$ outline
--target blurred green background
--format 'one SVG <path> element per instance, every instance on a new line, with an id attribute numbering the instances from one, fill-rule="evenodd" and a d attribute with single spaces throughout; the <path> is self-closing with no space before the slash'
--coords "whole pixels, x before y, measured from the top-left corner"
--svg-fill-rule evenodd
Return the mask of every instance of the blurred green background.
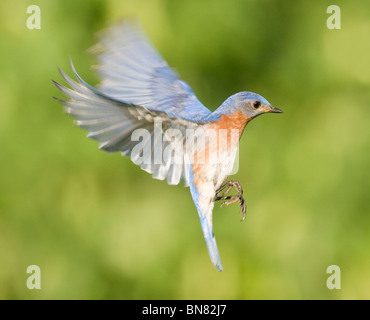
<path id="1" fill-rule="evenodd" d="M 206 0 L 172 1 L 167 0 L 51 1 L 2 0 L 0 6 L 0 299 L 370 299 L 370 219 L 369 194 L 370 132 L 369 128 L 370 104 L 370 3 L 342 1 L 241 1 Z M 63 95 L 51 84 L 51 79 L 61 81 L 57 66 L 69 72 L 69 56 L 83 78 L 94 85 L 98 83 L 97 75 L 89 68 L 96 61 L 86 52 L 96 41 L 95 33 L 126 16 L 136 16 L 159 51 L 189 84 L 203 103 L 213 111 L 230 95 L 244 90 L 260 93 L 275 106 L 284 110 L 284 115 L 265 115 L 250 123 L 241 141 L 238 173 L 233 177 L 243 185 L 248 206 L 247 219 L 241 224 L 238 205 L 214 209 L 214 226 L 224 270 L 220 274 L 210 262 L 196 211 L 188 189 L 156 180 L 119 154 L 110 154 L 99 151 L 97 142 L 85 138 L 86 132 L 73 125 L 60 104 L 50 97 Z M 26 28 L 27 6 L 37 3 L 41 10 L 41 30 L 30 30 Z M 332 4 L 340 5 L 342 22 L 341 30 L 328 30 L 326 8 Z M 41 268 L 41 290 L 27 290 L 27 266 L 36 264 Z M 341 269 L 341 290 L 328 290 L 326 268 L 337 264 Z"/>

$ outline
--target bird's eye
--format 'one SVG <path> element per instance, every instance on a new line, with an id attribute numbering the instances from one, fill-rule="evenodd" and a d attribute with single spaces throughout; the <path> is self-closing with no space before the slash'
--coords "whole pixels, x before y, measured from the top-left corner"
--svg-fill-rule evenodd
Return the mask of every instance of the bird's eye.
<path id="1" fill-rule="evenodd" d="M 253 107 L 256 109 L 260 107 L 261 106 L 261 102 L 260 101 L 256 101 L 253 103 Z"/>

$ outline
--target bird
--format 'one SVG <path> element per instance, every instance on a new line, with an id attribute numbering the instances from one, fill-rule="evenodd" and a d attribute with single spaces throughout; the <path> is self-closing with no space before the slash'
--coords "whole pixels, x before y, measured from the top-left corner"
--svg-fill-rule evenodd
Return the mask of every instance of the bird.
<path id="1" fill-rule="evenodd" d="M 167 179 L 168 185 L 177 185 L 181 181 L 190 188 L 190 192 L 198 213 L 204 238 L 206 243 L 210 259 L 219 272 L 223 269 L 213 229 L 213 209 L 216 201 L 222 201 L 222 205 L 239 204 L 243 221 L 246 215 L 246 206 L 241 185 L 237 180 L 226 181 L 231 173 L 236 158 L 239 141 L 246 126 L 251 120 L 262 114 L 269 113 L 282 113 L 283 111 L 274 107 L 261 95 L 246 91 L 236 93 L 225 100 L 215 111 L 211 111 L 200 102 L 191 88 L 167 63 L 151 43 L 138 23 L 124 20 L 98 33 L 99 42 L 89 50 L 95 54 L 99 63 L 95 68 L 100 76 L 101 82 L 95 87 L 82 80 L 70 59 L 70 63 L 75 79 L 71 78 L 59 68 L 60 74 L 69 87 L 52 80 L 55 85 L 68 99 L 54 98 L 63 103 L 66 113 L 75 118 L 74 123 L 88 131 L 87 137 L 98 140 L 100 149 L 109 152 L 119 152 L 124 156 L 130 157 L 132 161 L 155 178 L 161 180 Z M 229 195 L 232 189 L 237 190 L 237 195 Z"/>

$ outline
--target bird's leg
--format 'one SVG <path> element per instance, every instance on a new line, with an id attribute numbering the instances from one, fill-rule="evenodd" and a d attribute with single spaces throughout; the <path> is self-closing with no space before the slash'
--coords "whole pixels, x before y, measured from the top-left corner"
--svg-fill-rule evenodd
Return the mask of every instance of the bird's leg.
<path id="1" fill-rule="evenodd" d="M 243 197 L 243 190 L 239 182 L 237 181 L 231 180 L 222 185 L 217 191 L 216 189 L 215 201 L 224 200 L 229 200 L 227 201 L 222 202 L 221 206 L 226 205 L 228 206 L 234 203 L 239 202 L 241 211 L 242 213 L 242 221 L 245 220 L 246 214 L 246 205 L 245 201 Z M 231 190 L 233 187 L 238 191 L 238 195 L 228 195 Z"/>

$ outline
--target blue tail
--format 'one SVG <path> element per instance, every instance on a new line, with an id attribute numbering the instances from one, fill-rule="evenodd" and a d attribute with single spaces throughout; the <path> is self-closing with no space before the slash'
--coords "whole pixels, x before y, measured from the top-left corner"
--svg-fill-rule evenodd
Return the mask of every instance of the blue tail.
<path id="1" fill-rule="evenodd" d="M 213 231 L 212 223 L 212 219 L 213 203 L 205 201 L 202 203 L 209 203 L 209 205 L 204 208 L 200 205 L 200 196 L 198 191 L 194 184 L 193 178 L 192 168 L 190 168 L 189 181 L 190 189 L 192 197 L 197 209 L 199 216 L 203 233 L 207 246 L 209 255 L 212 262 L 216 267 L 218 271 L 222 271 L 223 269 L 216 242 Z"/>
<path id="2" fill-rule="evenodd" d="M 218 271 L 222 271 L 223 269 L 217 246 L 215 237 L 214 236 L 212 225 L 212 221 L 208 220 L 209 215 L 203 215 L 199 212 L 200 221 L 204 236 L 207 246 L 209 255 L 212 262 L 216 267 Z M 212 219 L 212 216 L 210 216 L 210 219 Z"/>

